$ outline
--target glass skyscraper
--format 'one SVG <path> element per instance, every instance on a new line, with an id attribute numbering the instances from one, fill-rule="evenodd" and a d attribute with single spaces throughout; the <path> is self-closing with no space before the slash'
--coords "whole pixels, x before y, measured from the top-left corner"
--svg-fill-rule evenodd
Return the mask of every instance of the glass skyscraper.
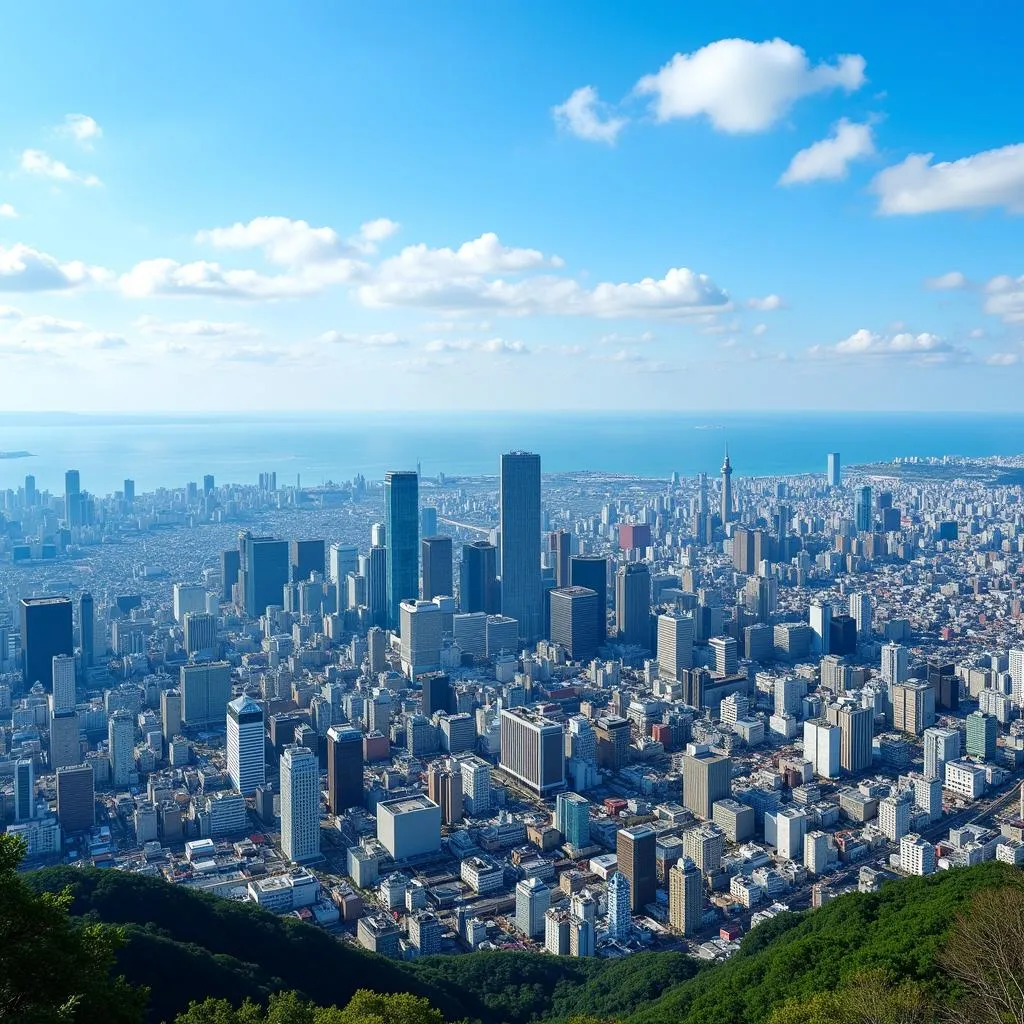
<path id="1" fill-rule="evenodd" d="M 386 538 L 388 625 L 394 632 L 400 629 L 400 605 L 403 600 L 416 600 L 419 593 L 419 529 L 418 474 L 413 471 L 390 471 L 385 474 L 384 489 Z"/>
<path id="2" fill-rule="evenodd" d="M 502 614 L 518 620 L 520 636 L 527 640 L 534 640 L 540 636 L 542 626 L 541 549 L 541 466 L 540 455 L 517 451 L 501 455 L 499 500 L 500 506 L 501 579 Z"/>
<path id="3" fill-rule="evenodd" d="M 863 486 L 858 490 L 855 508 L 855 524 L 858 532 L 871 532 L 873 528 L 873 503 L 872 488 L 868 486 Z"/>

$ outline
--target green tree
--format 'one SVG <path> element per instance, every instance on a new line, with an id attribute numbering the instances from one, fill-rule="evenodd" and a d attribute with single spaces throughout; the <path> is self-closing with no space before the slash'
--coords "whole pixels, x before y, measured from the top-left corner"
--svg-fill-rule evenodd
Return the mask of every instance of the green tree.
<path id="1" fill-rule="evenodd" d="M 922 986 L 910 980 L 895 984 L 881 971 L 868 971 L 856 976 L 843 988 L 836 992 L 819 992 L 807 1000 L 790 1000 L 774 1010 L 769 1019 L 769 1024 L 931 1024 L 935 1019 L 935 1008 Z"/>
<path id="2" fill-rule="evenodd" d="M 177 1017 L 175 1024 L 444 1024 L 442 1015 L 425 999 L 408 994 L 381 994 L 359 989 L 344 1008 L 315 1006 L 292 991 L 271 995 L 266 1010 L 248 999 L 236 1009 L 226 1000 L 208 999 L 200 1003 L 193 1003 L 187 1011 Z"/>
<path id="3" fill-rule="evenodd" d="M 67 913 L 72 898 L 68 891 L 37 894 L 17 871 L 24 855 L 24 846 L 17 838 L 4 834 L 0 836 L 0 1019 L 8 1024 L 73 1024 L 103 1021 L 107 1024 L 138 1024 L 142 1021 L 147 997 L 146 990 L 129 985 L 123 977 L 113 975 L 116 952 L 124 940 L 119 930 L 101 924 L 76 922 Z"/>

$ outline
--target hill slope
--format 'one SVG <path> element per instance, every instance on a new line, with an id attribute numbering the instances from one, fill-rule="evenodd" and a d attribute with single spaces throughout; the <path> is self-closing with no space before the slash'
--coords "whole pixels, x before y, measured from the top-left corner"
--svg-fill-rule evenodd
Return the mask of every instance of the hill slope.
<path id="1" fill-rule="evenodd" d="M 47 869 L 27 876 L 38 890 L 55 891 L 69 885 L 73 894 L 72 913 L 127 927 L 128 944 L 117 956 L 128 981 L 151 987 L 151 1020 L 170 1020 L 192 1000 L 214 995 L 238 1003 L 247 996 L 263 1002 L 271 992 L 292 988 L 321 1005 L 343 1005 L 360 986 L 384 993 L 409 992 L 428 998 L 449 1020 L 481 1021 L 485 1024 L 527 1024 L 583 1014 L 645 1024 L 761 1024 L 781 1001 L 830 990 L 865 968 L 880 968 L 896 976 L 923 980 L 940 995 L 946 983 L 935 967 L 934 952 L 956 913 L 977 890 L 1021 883 L 1021 874 L 992 862 L 972 869 L 892 883 L 876 894 L 845 896 L 814 913 L 785 915 L 759 927 L 744 940 L 740 952 L 727 964 L 707 968 L 680 954 L 636 954 L 619 961 L 579 960 L 513 952 L 485 952 L 456 957 L 432 957 L 407 965 L 361 951 L 309 925 L 139 876 L 89 869 Z"/>

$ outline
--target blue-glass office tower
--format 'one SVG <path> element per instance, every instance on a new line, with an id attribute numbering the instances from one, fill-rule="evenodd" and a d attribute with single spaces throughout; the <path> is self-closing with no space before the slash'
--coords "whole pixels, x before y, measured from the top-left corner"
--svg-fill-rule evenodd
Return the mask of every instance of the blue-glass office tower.
<path id="1" fill-rule="evenodd" d="M 83 677 L 87 669 L 91 668 L 95 662 L 95 648 L 94 644 L 95 622 L 94 602 L 90 592 L 82 592 L 79 601 L 79 624 L 81 657 L 80 664 Z"/>
<path id="2" fill-rule="evenodd" d="M 858 490 L 855 508 L 855 524 L 858 532 L 871 532 L 873 528 L 873 504 L 872 487 L 864 486 Z"/>
<path id="3" fill-rule="evenodd" d="M 489 614 L 498 614 L 501 609 L 500 588 L 497 577 L 497 548 L 485 540 L 463 544 L 460 577 L 459 607 L 462 612 L 485 612 Z"/>
<path id="4" fill-rule="evenodd" d="M 543 621 L 543 605 L 541 581 L 541 464 L 539 455 L 517 451 L 501 455 L 499 495 L 499 521 L 501 552 L 501 590 L 502 614 L 518 620 L 520 637 L 530 642 L 540 637 Z"/>
<path id="5" fill-rule="evenodd" d="M 830 452 L 827 457 L 827 482 L 830 487 L 840 487 L 842 482 L 841 465 L 841 457 L 839 452 Z"/>
<path id="6" fill-rule="evenodd" d="M 255 618 L 264 615 L 268 606 L 279 606 L 283 604 L 283 588 L 289 581 L 289 545 L 287 541 L 266 537 L 255 537 L 247 533 L 241 536 L 242 543 L 240 579 L 243 583 L 242 590 L 245 610 L 248 615 Z"/>
<path id="7" fill-rule="evenodd" d="M 387 590 L 387 549 L 383 546 L 373 546 L 369 554 L 366 585 L 366 602 L 371 626 L 376 626 L 384 630 L 387 626 L 388 613 Z"/>
<path id="8" fill-rule="evenodd" d="M 417 600 L 419 592 L 419 525 L 418 474 L 413 471 L 388 471 L 385 476 L 384 487 L 387 572 L 387 592 L 388 626 L 395 632 L 400 630 L 400 605 L 403 600 Z"/>
<path id="9" fill-rule="evenodd" d="M 82 518 L 81 511 L 81 502 L 80 475 L 78 470 L 68 470 L 65 474 L 65 521 L 69 527 L 81 525 Z"/>
<path id="10" fill-rule="evenodd" d="M 53 658 L 58 655 L 74 655 L 72 600 L 67 597 L 48 597 L 44 598 L 23 598 L 20 603 L 20 615 L 23 679 L 26 689 L 40 682 L 46 692 L 52 692 Z"/>

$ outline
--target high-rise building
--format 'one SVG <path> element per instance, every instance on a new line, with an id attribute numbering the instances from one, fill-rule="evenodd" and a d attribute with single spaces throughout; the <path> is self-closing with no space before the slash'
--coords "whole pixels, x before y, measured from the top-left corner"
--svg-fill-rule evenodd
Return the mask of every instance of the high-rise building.
<path id="1" fill-rule="evenodd" d="M 363 755 L 362 734 L 354 727 L 338 725 L 331 728 L 327 735 L 327 759 L 328 807 L 332 814 L 339 814 L 352 807 L 362 806 L 363 800 Z"/>
<path id="2" fill-rule="evenodd" d="M 538 937 L 544 933 L 544 916 L 550 906 L 551 891 L 538 877 L 529 877 L 518 882 L 516 888 L 516 925 L 519 930 L 531 938 Z"/>
<path id="3" fill-rule="evenodd" d="M 689 744 L 683 760 L 683 805 L 703 819 L 710 820 L 713 814 L 713 803 L 731 796 L 732 760 L 726 756 L 712 754 L 705 744 Z"/>
<path id="4" fill-rule="evenodd" d="M 268 606 L 283 604 L 283 588 L 289 582 L 290 556 L 288 541 L 266 537 L 255 537 L 245 532 L 241 537 L 240 580 L 245 613 L 254 618 L 264 615 Z"/>
<path id="5" fill-rule="evenodd" d="M 68 710 L 55 711 L 50 720 L 50 767 L 54 772 L 63 767 L 71 767 L 80 764 L 82 760 L 81 751 L 79 717 L 73 708 Z"/>
<path id="6" fill-rule="evenodd" d="M 846 771 L 855 773 L 867 770 L 872 764 L 873 712 L 871 708 L 845 704 L 838 710 L 838 724 L 840 728 L 840 766 Z"/>
<path id="7" fill-rule="evenodd" d="M 499 510 L 501 597 L 502 613 L 519 622 L 520 636 L 529 642 L 541 636 L 543 613 L 541 578 L 541 463 L 539 455 L 518 451 L 502 454 L 500 463 Z"/>
<path id="8" fill-rule="evenodd" d="M 183 623 L 184 645 L 186 652 L 189 656 L 201 654 L 215 655 L 218 647 L 217 632 L 217 617 L 207 613 L 190 612 L 185 614 Z"/>
<path id="9" fill-rule="evenodd" d="M 938 727 L 928 727 L 923 734 L 924 756 L 924 774 L 927 779 L 945 780 L 945 762 L 959 759 L 961 754 L 961 735 L 958 730 Z"/>
<path id="10" fill-rule="evenodd" d="M 23 680 L 26 690 L 39 681 L 48 692 L 52 687 L 54 657 L 61 655 L 74 656 L 72 601 L 67 597 L 45 597 L 41 598 L 23 598 L 20 603 L 20 613 Z"/>
<path id="11" fill-rule="evenodd" d="M 644 563 L 628 563 L 617 569 L 615 584 L 615 607 L 618 638 L 621 643 L 649 649 L 651 640 L 651 588 L 649 567 Z"/>
<path id="12" fill-rule="evenodd" d="M 855 525 L 858 533 L 872 532 L 874 524 L 873 496 L 871 486 L 865 485 L 858 489 L 855 507 Z"/>
<path id="13" fill-rule="evenodd" d="M 181 732 L 182 720 L 182 702 L 180 689 L 169 689 L 161 692 L 160 698 L 161 720 L 161 732 L 165 744 L 169 744 L 171 740 Z"/>
<path id="14" fill-rule="evenodd" d="M 881 677 L 890 687 L 905 682 L 909 675 L 909 653 L 906 647 L 894 642 L 890 642 L 882 646 L 881 653 Z"/>
<path id="15" fill-rule="evenodd" d="M 403 670 L 410 679 L 414 679 L 421 673 L 439 670 L 442 632 L 442 615 L 440 607 L 432 601 L 421 601 L 413 599 L 400 602 L 401 661 Z"/>
<path id="16" fill-rule="evenodd" d="M 732 468 L 727 447 L 721 471 L 721 520 L 724 525 L 733 519 L 734 510 L 732 484 Z"/>
<path id="17" fill-rule="evenodd" d="M 453 553 L 451 536 L 426 536 L 421 543 L 422 571 L 422 600 L 431 601 L 436 597 L 454 595 L 453 578 Z"/>
<path id="18" fill-rule="evenodd" d="M 550 595 L 551 640 L 563 647 L 573 661 L 587 661 L 595 656 L 602 641 L 596 633 L 598 595 L 592 589 L 576 586 L 568 586 L 551 590 Z"/>
<path id="19" fill-rule="evenodd" d="M 960 684 L 954 664 L 941 658 L 929 658 L 927 665 L 927 683 L 934 692 L 935 707 L 949 711 L 958 711 L 960 701 Z"/>
<path id="20" fill-rule="evenodd" d="M 500 715 L 500 767 L 542 795 L 562 787 L 565 781 L 564 748 L 564 732 L 562 724 L 525 708 L 502 708 Z"/>
<path id="21" fill-rule="evenodd" d="M 824 656 L 831 653 L 831 631 L 832 609 L 830 603 L 812 602 L 809 608 L 809 622 L 813 634 L 811 645 L 812 652 Z"/>
<path id="22" fill-rule="evenodd" d="M 181 700 L 181 715 L 183 723 L 190 728 L 217 727 L 224 721 L 227 705 L 231 698 L 231 666 L 225 661 L 206 664 L 187 664 L 180 667 L 179 673 Z"/>
<path id="23" fill-rule="evenodd" d="M 135 766 L 134 757 L 135 724 L 131 713 L 123 710 L 114 712 L 108 720 L 108 754 L 110 765 L 111 782 L 115 789 L 123 789 L 128 787 Z"/>
<path id="24" fill-rule="evenodd" d="M 968 755 L 986 760 L 993 760 L 996 754 L 997 746 L 998 723 L 995 716 L 977 710 L 966 716 L 966 751 Z"/>
<path id="25" fill-rule="evenodd" d="M 177 624 L 183 624 L 185 616 L 190 613 L 204 613 L 206 609 L 206 591 L 203 586 L 178 582 L 173 584 L 172 591 L 172 611 Z"/>
<path id="26" fill-rule="evenodd" d="M 617 941 L 622 941 L 628 938 L 632 930 L 631 901 L 631 889 L 629 881 L 623 873 L 617 870 L 609 878 L 607 888 L 607 929 L 610 938 Z"/>
<path id="27" fill-rule="evenodd" d="M 830 487 L 839 487 L 842 485 L 841 474 L 841 461 L 839 452 L 830 452 L 827 457 L 827 482 Z"/>
<path id="28" fill-rule="evenodd" d="M 608 560 L 605 556 L 585 555 L 572 555 L 569 559 L 569 585 L 583 587 L 594 591 L 597 595 L 597 607 L 595 613 L 595 629 L 598 640 L 599 647 L 604 646 L 607 639 L 608 597 Z"/>
<path id="29" fill-rule="evenodd" d="M 95 663 L 95 614 L 94 603 L 91 593 L 85 591 L 80 595 L 79 603 L 80 664 L 83 676 Z"/>
<path id="30" fill-rule="evenodd" d="M 454 696 L 449 675 L 442 673 L 435 673 L 424 676 L 422 683 L 422 705 L 423 715 L 430 719 L 437 712 L 453 713 L 455 709 L 454 704 Z"/>
<path id="31" fill-rule="evenodd" d="M 328 563 L 328 578 L 330 582 L 337 584 L 343 584 L 349 573 L 358 573 L 358 548 L 354 545 L 348 545 L 337 542 L 330 545 Z"/>
<path id="32" fill-rule="evenodd" d="M 231 549 L 221 552 L 221 602 L 230 603 L 234 601 L 234 587 L 239 581 L 241 565 L 241 552 L 237 549 Z M 244 604 L 244 592 L 240 599 Z"/>
<path id="33" fill-rule="evenodd" d="M 914 735 L 920 735 L 935 722 L 935 691 L 926 683 L 914 680 L 890 686 L 894 729 Z"/>
<path id="34" fill-rule="evenodd" d="M 79 471 L 71 469 L 65 472 L 65 522 L 69 527 L 73 528 L 82 525 L 82 498 Z"/>
<path id="35" fill-rule="evenodd" d="M 435 762 L 428 768 L 427 779 L 428 797 L 441 808 L 442 824 L 451 825 L 459 821 L 463 814 L 462 772 L 449 762 Z"/>
<path id="36" fill-rule="evenodd" d="M 56 775 L 56 787 L 57 819 L 65 835 L 71 835 L 92 829 L 95 824 L 95 794 L 94 771 L 92 765 L 86 764 L 72 767 L 58 768 Z"/>
<path id="37" fill-rule="evenodd" d="M 52 660 L 52 693 L 51 706 L 54 714 L 75 709 L 76 703 L 76 660 L 73 656 L 65 655 L 57 655 Z"/>
<path id="38" fill-rule="evenodd" d="M 831 779 L 839 774 L 841 762 L 842 733 L 840 725 L 834 725 L 825 719 L 815 719 L 804 722 L 804 757 L 811 762 L 815 774 L 821 777 Z"/>
<path id="39" fill-rule="evenodd" d="M 35 818 L 36 784 L 34 763 L 29 757 L 16 760 L 14 767 L 14 816 L 16 822 L 22 822 Z"/>
<path id="40" fill-rule="evenodd" d="M 704 890 L 703 879 L 693 860 L 688 857 L 683 857 L 669 870 L 669 921 L 672 928 L 686 936 L 692 935 L 699 931 L 702 922 Z"/>
<path id="41" fill-rule="evenodd" d="M 311 574 L 315 573 L 321 577 L 325 577 L 325 540 L 319 539 L 293 540 L 289 544 L 289 568 L 291 581 L 296 582 L 309 580 Z"/>
<path id="42" fill-rule="evenodd" d="M 438 535 L 438 509 L 434 506 L 421 506 L 419 514 L 420 536 L 422 538 L 432 537 Z"/>
<path id="43" fill-rule="evenodd" d="M 726 677 L 735 675 L 738 670 L 738 645 L 736 639 L 730 636 L 712 637 L 709 641 L 709 646 L 714 654 L 715 662 L 714 671 L 717 676 Z"/>
<path id="44" fill-rule="evenodd" d="M 475 755 L 460 758 L 458 762 L 462 777 L 463 799 L 466 812 L 470 815 L 479 817 L 489 813 L 492 805 L 491 768 L 490 763 Z"/>
<path id="45" fill-rule="evenodd" d="M 866 639 L 871 636 L 872 628 L 872 609 L 870 595 L 866 593 L 854 593 L 849 596 L 849 615 L 854 619 L 859 639 Z"/>
<path id="46" fill-rule="evenodd" d="M 366 599 L 371 625 L 383 629 L 388 627 L 387 568 L 387 548 L 375 545 L 370 549 L 366 581 Z"/>
<path id="47" fill-rule="evenodd" d="M 571 579 L 570 560 L 572 556 L 573 542 L 573 536 L 571 532 L 563 529 L 553 532 L 550 536 L 550 549 L 555 575 L 555 588 L 564 588 L 571 585 Z"/>
<path id="48" fill-rule="evenodd" d="M 320 827 L 319 769 L 315 755 L 307 748 L 289 743 L 282 752 L 280 766 L 281 794 L 281 839 L 282 853 L 289 861 L 300 862 L 315 859 L 320 855 Z"/>
<path id="49" fill-rule="evenodd" d="M 463 544 L 460 577 L 459 607 L 463 613 L 482 612 L 489 614 L 497 614 L 501 609 L 501 596 L 500 585 L 497 578 L 497 547 L 486 540 Z"/>
<path id="50" fill-rule="evenodd" d="M 673 611 L 669 611 L 658 615 L 657 634 L 657 659 L 659 676 L 664 680 L 679 681 L 681 670 L 693 668 L 694 623 L 691 616 Z"/>
<path id="51" fill-rule="evenodd" d="M 555 826 L 562 835 L 566 843 L 578 849 L 583 849 L 590 844 L 590 803 L 583 797 L 575 793 L 567 792 L 558 794 L 556 801 L 556 817 Z"/>
<path id="52" fill-rule="evenodd" d="M 387 545 L 387 590 L 388 624 L 393 631 L 401 631 L 401 605 L 403 601 L 416 600 L 419 592 L 419 517 L 418 476 L 415 471 L 388 471 L 385 475 L 384 488 L 385 522 Z"/>
<path id="53" fill-rule="evenodd" d="M 260 705 L 245 694 L 227 703 L 226 729 L 227 767 L 233 788 L 243 795 L 251 795 L 266 782 L 264 712 Z"/>
<path id="54" fill-rule="evenodd" d="M 631 908 L 634 913 L 639 911 L 649 903 L 654 902 L 657 884 L 656 861 L 656 833 L 648 824 L 620 829 L 617 833 L 617 868 L 626 878 L 629 884 Z"/>

